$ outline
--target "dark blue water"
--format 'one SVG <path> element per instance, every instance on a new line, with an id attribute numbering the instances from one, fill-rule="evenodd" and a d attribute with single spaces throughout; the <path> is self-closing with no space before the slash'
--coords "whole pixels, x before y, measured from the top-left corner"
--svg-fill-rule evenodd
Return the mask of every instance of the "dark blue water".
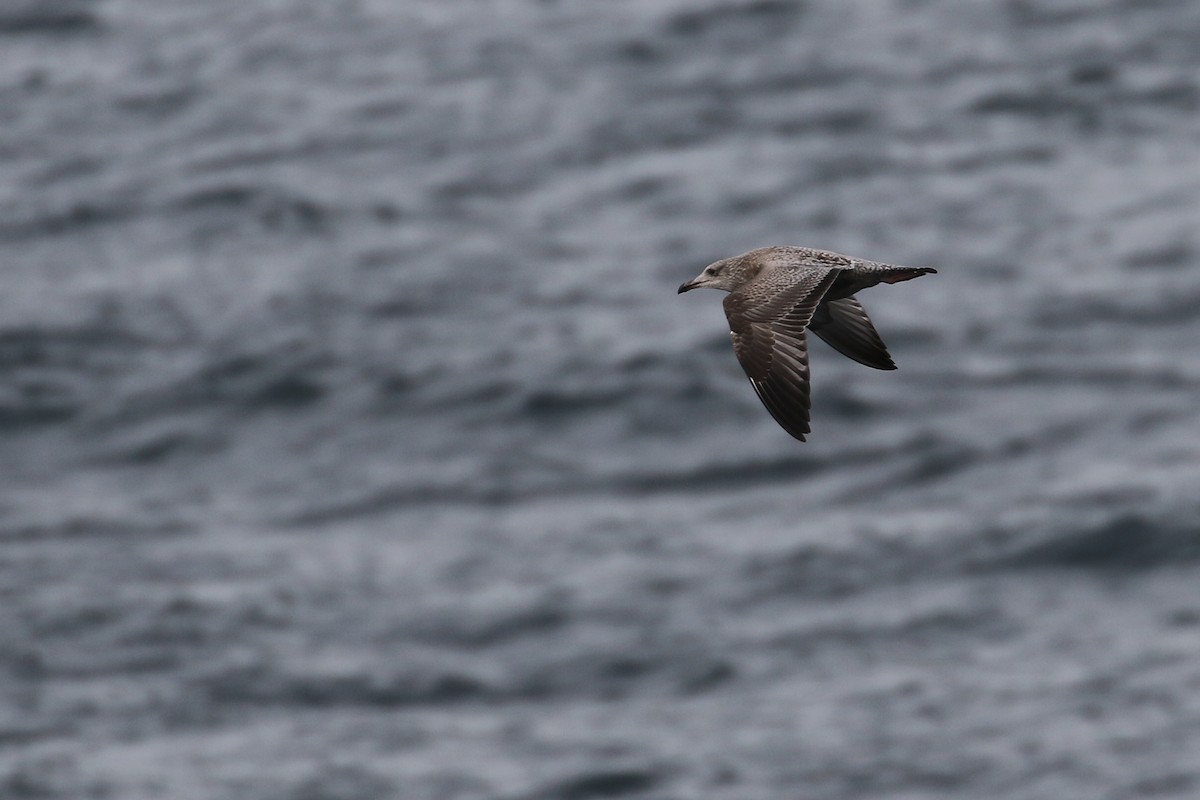
<path id="1" fill-rule="evenodd" d="M 0 798 L 560 799 L 637 798 L 1200 798 L 1200 6 L 1193 2 L 639 0 L 42 2 L 0 3 Z M 872 372 L 815 343 L 813 434 L 803 446 L 783 433 L 759 404 L 733 356 L 716 292 L 674 293 L 708 262 L 758 246 L 789 242 L 897 263 L 938 265 L 941 274 L 863 294 L 901 370 Z"/>

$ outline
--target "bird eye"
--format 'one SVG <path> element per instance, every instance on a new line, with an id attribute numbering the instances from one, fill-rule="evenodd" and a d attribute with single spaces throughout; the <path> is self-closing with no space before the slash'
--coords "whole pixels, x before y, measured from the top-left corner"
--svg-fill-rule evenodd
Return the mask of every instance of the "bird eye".
<path id="1" fill-rule="evenodd" d="M 705 269 L 705 274 L 710 275 L 715 275 L 716 271 L 713 267 L 709 267 Z"/>

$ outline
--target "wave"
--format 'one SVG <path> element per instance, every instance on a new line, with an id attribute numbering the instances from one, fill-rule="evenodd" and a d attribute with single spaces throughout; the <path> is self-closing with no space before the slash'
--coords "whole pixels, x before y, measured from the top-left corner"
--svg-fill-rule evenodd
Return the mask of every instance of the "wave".
<path id="1" fill-rule="evenodd" d="M 80 232 L 87 229 L 128 220 L 142 212 L 140 205 L 130 198 L 115 194 L 104 199 L 74 199 L 40 207 L 11 209 L 0 223 L 0 238 L 12 241 L 19 241 L 42 237 L 51 237 Z"/>
<path id="2" fill-rule="evenodd" d="M 501 691 L 484 676 L 450 666 L 416 665 L 377 672 L 369 669 L 353 669 L 330 675 L 321 675 L 318 668 L 308 667 L 296 672 L 264 662 L 256 665 L 223 669 L 192 682 L 193 689 L 202 693 L 208 702 L 244 705 L 276 705 L 290 707 L 331 707 L 335 706 L 390 707 L 424 704 L 440 705 L 494 697 Z"/>
<path id="3" fill-rule="evenodd" d="M 33 34 L 74 34 L 91 31 L 99 27 L 99 21 L 93 0 L 19 0 L 0 5 L 0 35 Z"/>
<path id="4" fill-rule="evenodd" d="M 1127 511 L 1104 516 L 1088 523 L 1062 526 L 1050 533 L 1032 534 L 1033 541 L 1019 541 L 1000 553 L 995 563 L 1006 567 L 1123 570 L 1137 570 L 1200 561 L 1200 527 L 1193 519 L 1185 519 L 1163 513 L 1157 515 L 1145 512 Z"/>
<path id="5" fill-rule="evenodd" d="M 308 195 L 280 187 L 229 182 L 221 182 L 190 189 L 169 202 L 169 208 L 186 213 L 229 214 L 252 219 L 258 222 L 267 230 L 285 229 L 308 233 L 320 233 L 328 230 L 336 210 Z"/>
<path id="6" fill-rule="evenodd" d="M 18 325 L 0 331 L 0 428 L 11 430 L 41 427 L 74 419 L 88 408 L 94 381 L 89 374 L 99 361 L 122 358 L 123 353 L 142 346 L 146 343 L 138 336 L 98 319 L 90 322 L 73 325 Z"/>

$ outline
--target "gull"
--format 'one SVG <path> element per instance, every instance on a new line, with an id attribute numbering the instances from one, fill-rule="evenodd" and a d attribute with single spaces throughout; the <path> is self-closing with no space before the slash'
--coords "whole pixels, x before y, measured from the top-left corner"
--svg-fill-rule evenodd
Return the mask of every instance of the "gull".
<path id="1" fill-rule="evenodd" d="M 694 279 L 679 286 L 679 294 L 698 288 L 713 288 L 730 292 L 723 302 L 735 353 L 762 403 L 785 431 L 802 442 L 810 431 L 810 379 L 806 331 L 810 330 L 837 351 L 864 365 L 883 370 L 897 369 L 884 343 L 855 294 L 880 283 L 897 283 L 938 271 L 931 267 L 908 267 L 870 261 L 823 250 L 791 246 L 764 247 L 710 264 Z"/>

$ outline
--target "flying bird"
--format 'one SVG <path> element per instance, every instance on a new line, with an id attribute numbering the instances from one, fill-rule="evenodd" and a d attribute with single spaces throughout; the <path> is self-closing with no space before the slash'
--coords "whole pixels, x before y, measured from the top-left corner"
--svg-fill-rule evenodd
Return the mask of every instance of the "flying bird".
<path id="1" fill-rule="evenodd" d="M 730 292 L 723 302 L 735 353 L 762 403 L 786 432 L 803 442 L 810 431 L 810 379 L 806 331 L 810 330 L 836 350 L 861 364 L 881 370 L 897 369 L 884 343 L 855 294 L 880 283 L 897 283 L 938 271 L 931 267 L 907 267 L 869 261 L 821 250 L 788 245 L 761 248 L 710 264 L 696 278 L 679 286 L 678 293 L 705 287 Z"/>

